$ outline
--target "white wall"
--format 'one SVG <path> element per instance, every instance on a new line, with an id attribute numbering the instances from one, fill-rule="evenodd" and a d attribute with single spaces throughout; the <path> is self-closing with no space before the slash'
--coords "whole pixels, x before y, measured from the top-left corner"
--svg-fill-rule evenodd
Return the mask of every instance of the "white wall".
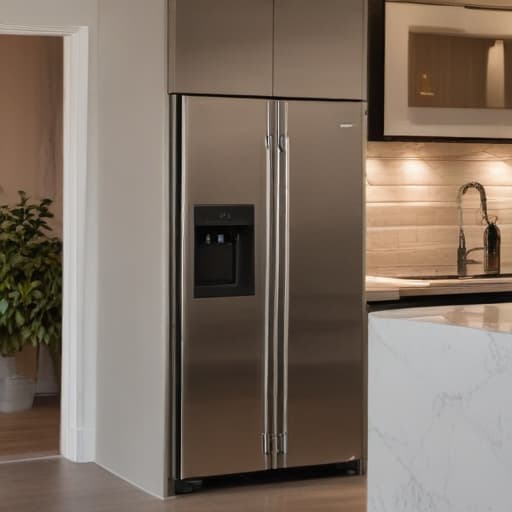
<path id="1" fill-rule="evenodd" d="M 166 389 L 168 361 L 167 310 L 167 260 L 168 98 L 166 92 L 166 0 L 0 0 L 0 24 L 64 26 L 75 25 L 88 26 L 90 39 L 87 214 L 85 316 L 84 327 L 87 352 L 80 370 L 83 374 L 84 390 L 80 409 L 79 434 L 89 448 L 89 458 L 152 493 L 161 496 L 166 495 L 167 463 Z"/>
<path id="2" fill-rule="evenodd" d="M 166 74 L 166 0 L 100 0 L 100 28 L 99 143 L 100 163 L 99 190 L 99 273 L 97 445 L 97 462 L 160 497 L 166 493 L 167 464 L 166 447 L 166 383 L 168 367 L 167 322 L 168 311 L 167 254 L 168 126 L 169 122 Z"/>

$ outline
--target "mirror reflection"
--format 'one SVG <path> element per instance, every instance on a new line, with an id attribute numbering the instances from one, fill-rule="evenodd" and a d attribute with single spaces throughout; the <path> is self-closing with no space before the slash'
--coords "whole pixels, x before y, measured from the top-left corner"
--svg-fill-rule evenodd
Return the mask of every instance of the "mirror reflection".
<path id="1" fill-rule="evenodd" d="M 409 107 L 479 108 L 512 108 L 512 37 L 507 38 L 475 36 L 453 33 L 434 33 L 411 29 L 409 33 Z"/>

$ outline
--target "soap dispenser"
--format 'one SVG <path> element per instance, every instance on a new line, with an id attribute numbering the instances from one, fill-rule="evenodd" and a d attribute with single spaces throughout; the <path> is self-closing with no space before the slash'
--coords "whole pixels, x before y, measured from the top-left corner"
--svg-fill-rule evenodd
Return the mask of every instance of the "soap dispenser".
<path id="1" fill-rule="evenodd" d="M 500 259 L 501 237 L 500 231 L 496 223 L 496 219 L 488 223 L 484 233 L 484 271 L 488 274 L 500 274 Z"/>

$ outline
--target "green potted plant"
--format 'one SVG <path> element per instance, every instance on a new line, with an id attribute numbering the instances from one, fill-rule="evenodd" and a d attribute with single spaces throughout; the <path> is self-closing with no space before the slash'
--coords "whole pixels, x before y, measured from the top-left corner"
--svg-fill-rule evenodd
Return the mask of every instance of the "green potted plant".
<path id="1" fill-rule="evenodd" d="M 0 205 L 0 412 L 11 412 L 32 407 L 35 390 L 35 381 L 16 375 L 15 355 L 27 345 L 38 347 L 43 344 L 47 345 L 56 360 L 61 348 L 62 298 L 62 241 L 52 234 L 48 221 L 53 215 L 50 210 L 52 200 L 44 199 L 38 202 L 32 202 L 25 192 L 19 191 L 19 203 L 13 206 Z"/>

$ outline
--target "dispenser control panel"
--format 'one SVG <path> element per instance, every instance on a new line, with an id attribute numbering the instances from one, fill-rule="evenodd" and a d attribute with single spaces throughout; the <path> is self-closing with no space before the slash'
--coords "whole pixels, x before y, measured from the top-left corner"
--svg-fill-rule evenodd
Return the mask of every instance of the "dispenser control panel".
<path id="1" fill-rule="evenodd" d="M 254 295 L 255 291 L 254 280 L 255 266 L 254 243 L 254 205 L 196 205 L 194 209 L 195 246 L 194 251 L 194 298 L 223 297 Z"/>

